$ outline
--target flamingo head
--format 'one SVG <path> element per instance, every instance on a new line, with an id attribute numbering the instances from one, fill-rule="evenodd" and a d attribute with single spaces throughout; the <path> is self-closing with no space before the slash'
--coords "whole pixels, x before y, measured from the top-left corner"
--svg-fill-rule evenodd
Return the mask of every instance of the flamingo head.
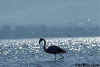
<path id="1" fill-rule="evenodd" d="M 40 38 L 39 43 L 39 44 L 46 39 Z"/>

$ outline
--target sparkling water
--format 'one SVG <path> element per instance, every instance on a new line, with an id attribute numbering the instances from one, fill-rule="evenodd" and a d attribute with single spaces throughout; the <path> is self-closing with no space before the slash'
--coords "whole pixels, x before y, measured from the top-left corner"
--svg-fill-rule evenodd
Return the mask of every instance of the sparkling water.
<path id="1" fill-rule="evenodd" d="M 40 38 L 28 39 L 17 39 L 13 40 L 15 39 L 4 40 L 0 40 L 0 67 L 75 67 L 75 64 L 81 63 L 98 64 L 100 63 L 100 57 L 99 59 L 100 53 L 100 37 L 80 37 L 78 38 L 46 38 L 47 43 L 46 47 L 48 48 L 48 46 L 53 45 L 59 46 L 60 47 L 66 50 L 67 53 L 64 54 L 64 62 L 54 62 L 54 55 L 45 53 L 45 51 L 43 49 L 43 44 L 39 45 L 38 41 L 39 39 Z M 58 58 L 61 56 L 57 55 Z"/>

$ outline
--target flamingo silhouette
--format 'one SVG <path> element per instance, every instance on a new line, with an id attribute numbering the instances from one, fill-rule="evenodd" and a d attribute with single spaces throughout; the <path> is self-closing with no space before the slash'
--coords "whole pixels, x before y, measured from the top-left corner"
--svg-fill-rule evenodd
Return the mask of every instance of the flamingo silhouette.
<path id="1" fill-rule="evenodd" d="M 53 54 L 55 55 L 55 62 L 56 60 L 56 54 L 62 54 L 66 53 L 66 51 L 59 47 L 54 45 L 52 46 L 48 46 L 50 47 L 46 48 L 46 40 L 42 38 L 40 38 L 39 43 L 39 44 L 43 41 L 44 41 L 44 45 L 43 48 L 46 53 Z M 59 59 L 61 59 L 65 58 L 63 57 L 61 58 Z"/>

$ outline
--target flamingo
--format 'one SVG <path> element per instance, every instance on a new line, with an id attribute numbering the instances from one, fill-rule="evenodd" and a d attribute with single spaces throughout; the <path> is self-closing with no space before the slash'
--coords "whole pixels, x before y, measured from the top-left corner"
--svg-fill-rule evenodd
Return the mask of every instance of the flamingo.
<path id="1" fill-rule="evenodd" d="M 67 52 L 63 49 L 59 47 L 54 45 L 50 46 L 47 48 L 46 47 L 46 40 L 42 38 L 40 38 L 39 43 L 40 44 L 43 40 L 44 44 L 43 48 L 46 53 L 53 54 L 55 55 L 55 62 L 56 60 L 56 54 L 63 54 Z M 65 58 L 63 57 L 61 58 L 59 59 L 61 59 Z"/>

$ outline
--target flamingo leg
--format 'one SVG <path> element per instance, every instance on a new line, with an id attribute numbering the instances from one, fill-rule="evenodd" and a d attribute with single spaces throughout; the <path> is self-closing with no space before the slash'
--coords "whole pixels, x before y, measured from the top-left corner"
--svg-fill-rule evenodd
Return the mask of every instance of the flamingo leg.
<path id="1" fill-rule="evenodd" d="M 61 58 L 57 59 L 57 61 L 61 61 L 64 62 L 64 57 L 65 56 L 61 55 L 60 54 Z"/>
<path id="2" fill-rule="evenodd" d="M 56 53 L 55 55 L 55 62 L 56 60 Z"/>

